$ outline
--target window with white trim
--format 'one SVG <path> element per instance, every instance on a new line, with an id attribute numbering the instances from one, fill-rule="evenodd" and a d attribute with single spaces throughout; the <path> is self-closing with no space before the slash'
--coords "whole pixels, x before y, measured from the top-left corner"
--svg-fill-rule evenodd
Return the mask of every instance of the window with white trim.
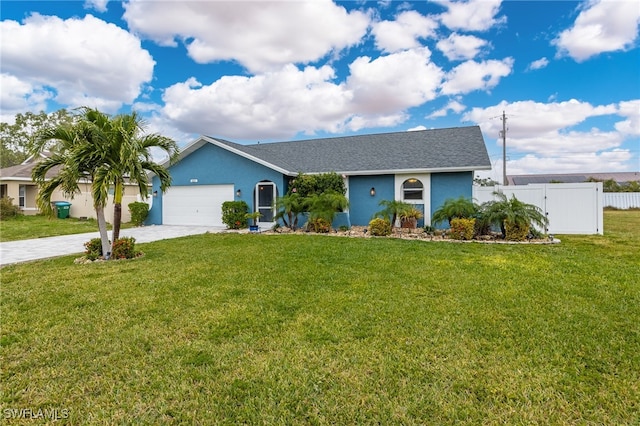
<path id="1" fill-rule="evenodd" d="M 423 196 L 424 186 L 420 180 L 413 178 L 411 178 L 404 181 L 402 185 L 403 200 L 422 200 Z"/>
<path id="2" fill-rule="evenodd" d="M 25 205 L 26 197 L 26 186 L 24 185 L 19 185 L 19 207 L 21 208 L 25 208 L 26 204 Z"/>

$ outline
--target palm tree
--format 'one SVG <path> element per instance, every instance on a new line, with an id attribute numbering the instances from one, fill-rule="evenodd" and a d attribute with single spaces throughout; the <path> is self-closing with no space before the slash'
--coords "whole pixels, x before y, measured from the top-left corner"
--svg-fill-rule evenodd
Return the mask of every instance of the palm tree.
<path id="1" fill-rule="evenodd" d="M 37 203 L 42 212 L 52 214 L 51 197 L 55 189 L 59 188 L 65 195 L 72 199 L 76 193 L 80 192 L 79 184 L 82 180 L 92 182 L 92 191 L 94 207 L 97 219 L 103 254 L 109 253 L 110 248 L 104 211 L 108 194 L 97 191 L 93 184 L 97 168 L 103 163 L 105 154 L 104 141 L 101 136 L 85 118 L 89 111 L 85 109 L 72 123 L 64 123 L 41 132 L 38 137 L 32 154 L 37 154 L 45 150 L 51 143 L 56 142 L 52 149 L 53 155 L 39 162 L 32 171 L 32 177 L 39 187 Z M 58 173 L 49 180 L 46 175 L 55 169 L 59 169 Z"/>
<path id="2" fill-rule="evenodd" d="M 349 204 L 348 200 L 345 195 L 330 189 L 318 194 L 313 194 L 307 197 L 308 201 L 307 205 L 310 215 L 310 219 L 324 219 L 330 224 L 332 223 L 337 212 L 342 211 L 348 208 Z"/>
<path id="3" fill-rule="evenodd" d="M 492 194 L 499 199 L 487 202 L 482 205 L 482 210 L 484 218 L 490 223 L 500 226 L 502 232 L 503 238 L 510 239 L 521 239 L 514 234 L 527 235 L 532 223 L 544 229 L 548 223 L 548 219 L 542 212 L 540 208 L 532 204 L 523 203 L 513 195 L 510 200 L 503 192 L 496 191 Z"/>
<path id="4" fill-rule="evenodd" d="M 276 215 L 276 219 L 282 219 L 285 226 L 289 226 L 292 230 L 296 230 L 298 225 L 298 219 L 299 215 L 306 211 L 308 206 L 308 200 L 296 192 L 291 192 L 284 196 L 280 197 L 276 200 L 276 204 L 278 211 Z"/>
<path id="5" fill-rule="evenodd" d="M 95 109 L 82 107 L 74 125 L 70 126 L 64 124 L 44 132 L 40 136 L 36 151 L 40 152 L 53 141 L 57 142 L 54 156 L 42 162 L 34 169 L 33 178 L 41 187 L 38 204 L 44 212 L 51 212 L 50 199 L 54 189 L 60 187 L 64 193 L 72 198 L 75 193 L 79 192 L 78 183 L 81 178 L 91 182 L 91 189 L 102 242 L 103 254 L 112 251 L 108 239 L 104 209 L 109 196 L 109 188 L 114 187 L 114 218 L 112 240 L 114 244 L 119 236 L 125 179 L 138 185 L 142 198 L 149 196 L 149 172 L 155 174 L 160 179 L 160 189 L 164 192 L 171 183 L 171 178 L 166 168 L 154 162 L 150 150 L 155 147 L 165 151 L 173 162 L 178 153 L 177 144 L 172 140 L 157 134 L 141 135 L 145 124 L 137 113 L 120 115 L 113 118 Z M 46 181 L 46 173 L 56 166 L 61 166 L 58 176 Z"/>
<path id="6" fill-rule="evenodd" d="M 178 147 L 175 141 L 155 133 L 143 135 L 146 124 L 139 114 L 133 112 L 116 116 L 106 122 L 102 121 L 100 116 L 96 115 L 97 123 L 108 143 L 108 153 L 105 161 L 95 174 L 96 184 L 102 192 L 107 192 L 111 185 L 114 189 L 114 211 L 112 240 L 114 244 L 119 237 L 122 215 L 122 200 L 124 195 L 125 181 L 137 184 L 141 197 L 146 198 L 149 194 L 150 173 L 154 174 L 159 178 L 161 191 L 165 192 L 171 183 L 171 177 L 166 168 L 154 162 L 152 158 L 151 150 L 157 150 L 164 151 L 169 157 L 172 163 L 176 158 L 178 153 Z"/>
<path id="7" fill-rule="evenodd" d="M 384 209 L 374 214 L 375 217 L 381 217 L 389 221 L 392 227 L 395 227 L 395 224 L 398 217 L 402 216 L 404 212 L 410 209 L 414 208 L 414 206 L 408 203 L 398 200 L 383 200 L 379 202 L 379 205 L 384 207 Z"/>
<path id="8" fill-rule="evenodd" d="M 447 199 L 442 206 L 433 213 L 431 220 L 433 225 L 446 221 L 450 224 L 452 219 L 457 218 L 471 218 L 478 214 L 479 208 L 473 201 L 463 196 L 456 199 L 452 198 Z"/>

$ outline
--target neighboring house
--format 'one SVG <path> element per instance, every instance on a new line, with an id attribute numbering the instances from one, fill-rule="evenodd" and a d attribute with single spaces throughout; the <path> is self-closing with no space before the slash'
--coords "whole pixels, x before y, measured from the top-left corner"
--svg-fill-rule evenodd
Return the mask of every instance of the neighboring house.
<path id="1" fill-rule="evenodd" d="M 147 220 L 148 224 L 195 225 L 223 226 L 221 207 L 224 201 L 245 200 L 252 211 L 260 211 L 262 215 L 260 222 L 263 227 L 274 224 L 274 200 L 288 191 L 290 180 L 301 172 L 307 174 L 335 172 L 344 178 L 350 205 L 346 225 L 367 225 L 375 213 L 381 209 L 380 200 L 402 200 L 414 204 L 425 213 L 422 223 L 430 223 L 431 214 L 448 198 L 471 197 L 474 171 L 491 169 L 491 165 L 480 128 L 474 126 L 455 128 L 353 136 L 286 142 L 243 145 L 207 136 L 201 136 L 182 150 L 178 162 L 170 166 L 165 163 L 172 177 L 172 186 L 162 195 L 157 177 L 153 179 L 154 202 Z"/>
<path id="2" fill-rule="evenodd" d="M 32 179 L 32 171 L 36 164 L 38 159 L 49 155 L 45 153 L 40 157 L 31 157 L 25 160 L 22 164 L 0 169 L 0 197 L 10 197 L 24 215 L 33 215 L 39 213 L 36 202 L 38 191 L 38 186 Z M 67 201 L 71 203 L 69 214 L 72 217 L 79 217 L 96 218 L 91 191 L 91 185 L 90 181 L 79 182 L 80 193 L 75 194 L 73 199 L 64 196 L 60 190 L 54 191 L 51 201 Z M 126 184 L 125 193 L 122 204 L 122 222 L 130 222 L 130 213 L 127 206 L 130 202 L 140 201 L 139 188 L 135 185 Z M 107 222 L 113 223 L 113 204 L 110 200 L 105 208 L 105 215 Z M 55 169 L 46 174 L 48 178 L 54 176 L 57 170 Z"/>
<path id="3" fill-rule="evenodd" d="M 640 181 L 640 172 L 616 172 L 612 173 L 581 173 L 559 174 L 545 174 L 523 175 L 511 175 L 507 176 L 508 185 L 548 184 L 546 183 L 582 183 L 594 179 L 600 181 L 612 180 L 618 183 L 623 183 L 635 181 Z"/>

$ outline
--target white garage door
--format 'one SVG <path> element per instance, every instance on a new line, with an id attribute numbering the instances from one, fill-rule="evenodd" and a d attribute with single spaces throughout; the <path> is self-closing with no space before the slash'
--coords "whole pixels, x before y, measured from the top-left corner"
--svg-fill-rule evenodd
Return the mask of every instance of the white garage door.
<path id="1" fill-rule="evenodd" d="M 171 186 L 163 196 L 163 224 L 170 225 L 190 225 L 223 226 L 221 209 L 224 201 L 234 201 L 234 185 L 199 185 L 197 186 Z"/>

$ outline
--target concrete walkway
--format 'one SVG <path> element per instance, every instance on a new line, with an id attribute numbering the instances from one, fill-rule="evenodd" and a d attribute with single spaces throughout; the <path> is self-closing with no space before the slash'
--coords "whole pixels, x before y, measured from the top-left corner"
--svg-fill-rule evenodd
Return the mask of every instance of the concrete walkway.
<path id="1" fill-rule="evenodd" d="M 85 252 L 84 243 L 93 238 L 99 237 L 98 231 L 90 233 L 78 234 L 0 243 L 0 266 L 78 253 Z M 121 237 L 134 237 L 137 243 L 145 243 L 160 240 L 207 233 L 218 233 L 224 231 L 225 227 L 193 226 L 154 225 L 144 227 L 121 229 Z"/>

